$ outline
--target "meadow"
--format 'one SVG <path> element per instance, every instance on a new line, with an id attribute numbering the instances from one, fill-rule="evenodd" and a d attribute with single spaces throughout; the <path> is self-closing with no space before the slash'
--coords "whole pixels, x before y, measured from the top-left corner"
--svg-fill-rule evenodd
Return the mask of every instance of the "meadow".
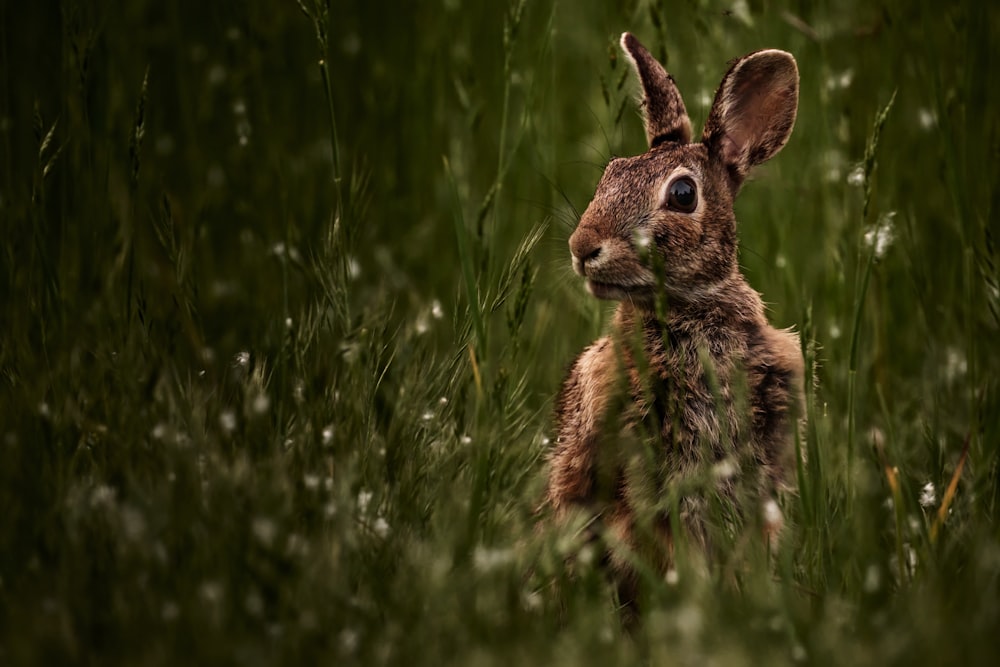
<path id="1" fill-rule="evenodd" d="M 996 222 L 1000 189 L 1000 9 L 979 0 L 570 2 L 556 0 L 371 2 L 312 0 L 190 2 L 40 0 L 0 5 L 0 664 L 782 665 L 994 664 L 1000 627 L 1000 277 Z M 802 75 L 798 119 L 790 143 L 748 181 L 737 203 L 743 272 L 768 303 L 772 324 L 798 329 L 811 373 L 797 495 L 784 499 L 787 533 L 771 555 L 753 530 L 735 531 L 707 566 L 680 557 L 674 577 L 647 575 L 642 624 L 632 635 L 623 630 L 610 585 L 576 522 L 557 526 L 540 515 L 554 395 L 574 354 L 605 330 L 613 305 L 593 299 L 571 270 L 566 242 L 610 157 L 646 150 L 634 81 L 616 45 L 623 29 L 641 38 L 677 80 L 698 135 L 728 60 L 760 47 L 793 52 Z"/>

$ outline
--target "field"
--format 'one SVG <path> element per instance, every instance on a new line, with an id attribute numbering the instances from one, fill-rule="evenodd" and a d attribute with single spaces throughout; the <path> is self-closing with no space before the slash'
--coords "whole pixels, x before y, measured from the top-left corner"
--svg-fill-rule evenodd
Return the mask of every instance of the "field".
<path id="1" fill-rule="evenodd" d="M 344 0 L 181 2 L 0 2 L 0 370 L 0 664 L 781 665 L 995 664 L 1000 620 L 1000 255 L 997 248 L 1000 177 L 1000 11 L 990 2 L 675 0 L 363 3 Z M 748 181 L 736 205 L 744 273 L 769 304 L 772 324 L 798 329 L 813 377 L 796 495 L 784 499 L 787 534 L 770 557 L 755 530 L 734 530 L 708 564 L 682 554 L 672 577 L 647 576 L 641 626 L 623 631 L 611 588 L 575 522 L 557 526 L 540 514 L 554 395 L 574 354 L 605 330 L 613 305 L 591 298 L 571 270 L 566 242 L 610 157 L 645 151 L 634 80 L 616 46 L 623 29 L 635 32 L 676 78 L 698 134 L 727 61 L 756 48 L 779 47 L 795 54 L 801 74 L 800 112 L 790 144 Z"/>

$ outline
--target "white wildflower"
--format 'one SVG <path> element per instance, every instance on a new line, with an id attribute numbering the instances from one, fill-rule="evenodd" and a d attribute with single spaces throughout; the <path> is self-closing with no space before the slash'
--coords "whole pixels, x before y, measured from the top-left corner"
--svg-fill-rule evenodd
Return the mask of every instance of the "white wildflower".
<path id="1" fill-rule="evenodd" d="M 462 435 L 460 438 L 460 443 L 463 445 L 468 445 L 472 443 L 472 439 L 470 436 L 466 435 Z"/>
<path id="2" fill-rule="evenodd" d="M 879 567 L 874 564 L 870 564 L 866 570 L 865 577 L 863 584 L 863 588 L 865 592 L 870 594 L 878 591 L 881 585 L 881 573 Z"/>
<path id="3" fill-rule="evenodd" d="M 873 249 L 876 259 L 880 259 L 885 256 L 888 249 L 892 244 L 895 239 L 895 230 L 892 221 L 896 214 L 896 211 L 889 211 L 881 216 L 875 226 L 865 232 L 864 239 L 866 246 Z"/>
<path id="4" fill-rule="evenodd" d="M 92 508 L 105 507 L 109 507 L 114 505 L 116 500 L 116 491 L 113 487 L 106 485 L 98 485 L 91 491 L 90 504 Z"/>
<path id="5" fill-rule="evenodd" d="M 855 187 L 859 187 L 864 186 L 865 178 L 864 170 L 862 165 L 857 165 L 848 173 L 847 180 L 848 184 Z"/>
<path id="6" fill-rule="evenodd" d="M 381 538 L 386 538 L 390 529 L 389 523 L 382 517 L 378 516 L 372 526 L 372 528 L 376 535 Z"/>
<path id="7" fill-rule="evenodd" d="M 933 482 L 929 481 L 923 486 L 919 500 L 920 505 L 925 508 L 932 508 L 936 503 L 936 489 Z"/>
<path id="8" fill-rule="evenodd" d="M 250 359 L 250 353 L 247 351 L 240 351 L 234 356 L 234 360 L 233 362 L 234 366 L 244 368 L 248 367 Z"/>
<path id="9" fill-rule="evenodd" d="M 224 432 L 228 434 L 232 433 L 236 428 L 237 422 L 235 412 L 229 408 L 221 412 L 219 416 L 219 423 Z"/>
<path id="10" fill-rule="evenodd" d="M 344 653 L 353 653 L 357 648 L 359 640 L 357 631 L 349 628 L 346 628 L 340 632 L 339 639 L 341 648 Z"/>
<path id="11" fill-rule="evenodd" d="M 270 406 L 270 398 L 265 392 L 261 392 L 253 399 L 252 408 L 256 414 L 263 414 L 267 412 Z"/>
<path id="12" fill-rule="evenodd" d="M 668 585 L 674 586 L 678 584 L 679 580 L 679 575 L 677 569 L 670 567 L 672 568 L 668 569 L 665 575 L 665 580 Z"/>
<path id="13" fill-rule="evenodd" d="M 277 533 L 277 526 L 275 522 L 269 518 L 265 517 L 256 517 L 252 523 L 252 532 L 256 539 L 262 544 L 267 547 L 271 546 Z"/>
<path id="14" fill-rule="evenodd" d="M 303 483 L 306 488 L 310 490 L 318 490 L 320 483 L 320 479 L 319 475 L 314 474 L 310 473 L 306 473 L 303 477 Z"/>
<path id="15" fill-rule="evenodd" d="M 922 129 L 928 131 L 933 129 L 937 123 L 937 119 L 936 115 L 932 110 L 925 108 L 920 108 L 917 112 L 917 117 L 918 123 Z"/>
<path id="16" fill-rule="evenodd" d="M 527 611 L 538 611 L 542 606 L 542 596 L 536 591 L 527 591 L 522 593 L 521 600 L 523 608 Z"/>
<path id="17" fill-rule="evenodd" d="M 732 478 L 736 473 L 736 467 L 730 458 L 725 458 L 713 465 L 712 472 L 714 477 L 718 480 L 726 480 Z"/>
<path id="18" fill-rule="evenodd" d="M 347 272 L 348 276 L 352 281 L 360 277 L 362 269 L 360 264 L 357 259 L 350 255 L 347 259 Z"/>
<path id="19" fill-rule="evenodd" d="M 703 620 L 701 612 L 694 604 L 687 604 L 676 612 L 675 621 L 677 628 L 681 635 L 692 637 L 697 635 L 700 631 L 703 624 Z"/>
<path id="20" fill-rule="evenodd" d="M 440 301 L 433 299 L 431 306 L 431 314 L 434 319 L 441 319 L 443 316 L 443 310 Z"/>
<path id="21" fill-rule="evenodd" d="M 358 494 L 356 502 L 357 502 L 358 511 L 361 513 L 366 513 L 373 496 L 373 492 L 363 489 Z"/>
<path id="22" fill-rule="evenodd" d="M 769 499 L 764 503 L 763 510 L 764 522 L 769 529 L 774 530 L 780 528 L 783 522 L 783 515 L 779 506 L 773 499 Z"/>
<path id="23" fill-rule="evenodd" d="M 953 347 L 949 347 L 946 351 L 944 374 L 948 381 L 953 381 L 967 373 L 968 367 L 966 356 L 959 350 Z"/>
<path id="24" fill-rule="evenodd" d="M 215 603 L 221 599 L 222 595 L 222 586 L 217 582 L 209 580 L 202 584 L 199 590 L 200 595 L 206 602 Z"/>
<path id="25" fill-rule="evenodd" d="M 334 433 L 334 427 L 332 423 L 324 427 L 321 434 L 322 440 L 323 445 L 328 446 L 332 444 Z"/>
<path id="26" fill-rule="evenodd" d="M 845 89 L 849 87 L 853 81 L 854 73 L 853 69 L 849 68 L 840 73 L 831 74 L 826 80 L 825 84 L 827 89 L 831 91 L 841 89 Z"/>

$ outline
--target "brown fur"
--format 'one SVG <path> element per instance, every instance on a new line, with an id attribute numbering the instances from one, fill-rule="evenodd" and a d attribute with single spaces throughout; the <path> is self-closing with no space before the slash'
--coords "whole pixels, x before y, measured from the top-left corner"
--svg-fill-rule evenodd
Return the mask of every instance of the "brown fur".
<path id="1" fill-rule="evenodd" d="M 642 551 L 636 522 L 645 522 L 645 533 L 657 536 L 651 562 L 663 571 L 671 566 L 674 528 L 664 513 L 644 518 L 636 515 L 668 485 L 724 459 L 733 462 L 740 482 L 762 500 L 790 482 L 792 428 L 798 414 L 803 370 L 797 334 L 772 328 L 766 320 L 763 302 L 739 272 L 733 200 L 750 168 L 778 153 L 791 132 L 797 103 L 798 75 L 794 59 L 787 53 L 771 50 L 756 52 L 736 61 L 722 80 L 700 144 L 690 144 L 690 122 L 673 80 L 635 38 L 626 33 L 621 42 L 642 83 L 649 151 L 641 156 L 611 160 L 569 243 L 575 270 L 587 278 L 588 289 L 598 297 L 620 300 L 610 334 L 587 347 L 573 364 L 556 403 L 557 438 L 549 458 L 548 502 L 559 516 L 576 506 L 599 515 L 613 549 L 609 555 L 625 603 L 635 596 L 636 574 L 627 562 L 629 552 Z M 693 496 L 682 499 L 681 517 L 688 536 L 708 548 L 698 509 L 703 499 Z M 687 213 L 667 201 L 671 184 L 682 176 L 696 185 L 697 207 Z M 628 444 L 645 433 L 657 438 L 656 470 Z M 734 500 L 732 479 L 723 479 L 719 491 Z"/>

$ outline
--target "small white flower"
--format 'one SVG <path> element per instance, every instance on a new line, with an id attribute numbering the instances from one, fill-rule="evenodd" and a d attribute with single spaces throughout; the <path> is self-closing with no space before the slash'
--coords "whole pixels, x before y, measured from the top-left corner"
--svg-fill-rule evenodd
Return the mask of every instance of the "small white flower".
<path id="1" fill-rule="evenodd" d="M 779 506 L 773 499 L 769 499 L 764 503 L 763 510 L 764 521 L 768 528 L 774 530 L 780 528 L 783 522 L 783 515 Z"/>
<path id="2" fill-rule="evenodd" d="M 859 187 L 864 186 L 865 178 L 864 170 L 862 165 L 857 165 L 848 173 L 847 180 L 848 184 L 855 187 Z"/>
<path id="3" fill-rule="evenodd" d="M 536 611 L 540 609 L 543 601 L 541 595 L 536 591 L 523 592 L 521 597 L 522 605 L 526 611 Z"/>
<path id="4" fill-rule="evenodd" d="M 246 368 L 249 364 L 250 358 L 250 353 L 247 351 L 242 351 L 237 353 L 234 357 L 234 366 Z"/>
<path id="5" fill-rule="evenodd" d="M 678 629 L 682 635 L 693 637 L 699 633 L 703 624 L 703 618 L 700 610 L 693 604 L 688 604 L 676 612 L 675 621 Z"/>
<path id="6" fill-rule="evenodd" d="M 303 477 L 303 483 L 306 488 L 310 490 L 318 490 L 320 483 L 320 476 L 312 473 L 306 473 Z"/>
<path id="7" fill-rule="evenodd" d="M 918 123 L 923 130 L 931 130 L 937 125 L 937 119 L 936 115 L 932 110 L 925 108 L 919 108 L 917 114 Z"/>
<path id="8" fill-rule="evenodd" d="M 93 489 L 91 493 L 90 502 L 92 508 L 105 507 L 109 507 L 114 505 L 116 500 L 116 491 L 113 487 L 106 485 L 99 485 Z"/>
<path id="9" fill-rule="evenodd" d="M 934 483 L 929 481 L 923 486 L 919 500 L 920 505 L 925 508 L 930 508 L 936 504 L 936 489 Z"/>
<path id="10" fill-rule="evenodd" d="M 449 402 L 449 398 L 443 396 L 439 398 L 439 405 L 444 406 L 446 406 Z"/>
<path id="11" fill-rule="evenodd" d="M 355 257 L 347 257 L 347 271 L 348 277 L 352 280 L 359 278 L 361 274 L 361 266 Z"/>
<path id="12" fill-rule="evenodd" d="M 375 534 L 384 539 L 388 535 L 390 528 L 389 524 L 383 517 L 378 516 L 372 526 L 372 528 Z"/>
<path id="13" fill-rule="evenodd" d="M 885 256 L 888 249 L 892 244 L 895 239 L 895 230 L 892 221 L 896 214 L 896 211 L 889 211 L 880 217 L 875 227 L 870 229 L 865 232 L 864 239 L 866 246 L 874 249 L 875 259 L 880 259 Z"/>
<path id="14" fill-rule="evenodd" d="M 214 603 L 219 601 L 222 595 L 222 587 L 218 582 L 212 581 L 206 581 L 201 586 L 199 590 L 200 594 L 205 601 L 210 603 Z"/>
<path id="15" fill-rule="evenodd" d="M 737 472 L 736 467 L 730 458 L 725 458 L 713 465 L 712 472 L 714 477 L 719 480 L 726 480 L 732 478 Z"/>
<path id="16" fill-rule="evenodd" d="M 266 517 L 256 517 L 252 523 L 252 531 L 256 539 L 265 546 L 270 546 L 273 542 L 277 532 L 277 526 L 274 521 Z"/>
<path id="17" fill-rule="evenodd" d="M 440 302 L 436 299 L 433 299 L 431 306 L 431 314 L 434 319 L 441 319 L 443 316 L 443 310 Z"/>
<path id="18" fill-rule="evenodd" d="M 648 228 L 643 227 L 636 230 L 634 234 L 634 240 L 636 247 L 642 250 L 648 249 L 652 242 L 652 234 Z"/>
<path id="19" fill-rule="evenodd" d="M 873 593 L 878 591 L 881 585 L 881 575 L 879 567 L 872 563 L 866 570 L 863 588 L 866 593 Z"/>
<path id="20" fill-rule="evenodd" d="M 358 643 L 358 634 L 354 629 L 347 628 L 342 630 L 339 637 L 341 648 L 344 653 L 352 653 L 357 649 Z"/>
<path id="21" fill-rule="evenodd" d="M 671 567 L 672 568 L 668 569 L 665 575 L 665 580 L 668 585 L 674 586 L 678 584 L 679 580 L 679 575 L 676 569 Z"/>
<path id="22" fill-rule="evenodd" d="M 373 496 L 373 492 L 364 489 L 359 492 L 357 498 L 357 506 L 360 513 L 366 513 Z"/>
<path id="23" fill-rule="evenodd" d="M 261 392 L 253 399 L 252 408 L 255 413 L 260 415 L 266 413 L 270 406 L 270 397 L 265 393 Z"/>
<path id="24" fill-rule="evenodd" d="M 334 428 L 333 424 L 329 424 L 323 428 L 321 436 L 323 445 L 328 446 L 332 443 L 334 434 Z"/>
<path id="25" fill-rule="evenodd" d="M 428 410 L 423 413 L 421 417 L 422 421 L 427 422 L 428 422 L 434 419 L 434 415 L 432 411 Z"/>
<path id="26" fill-rule="evenodd" d="M 463 445 L 468 445 L 472 443 L 472 439 L 470 436 L 466 435 L 462 435 L 460 438 L 460 443 Z"/>
<path id="27" fill-rule="evenodd" d="M 226 409 L 219 414 L 219 423 L 224 432 L 228 434 L 233 432 L 236 429 L 237 421 L 234 411 L 230 409 Z"/>
<path id="28" fill-rule="evenodd" d="M 966 356 L 959 350 L 953 347 L 949 347 L 946 351 L 944 374 L 949 381 L 953 381 L 967 373 L 968 367 Z"/>

